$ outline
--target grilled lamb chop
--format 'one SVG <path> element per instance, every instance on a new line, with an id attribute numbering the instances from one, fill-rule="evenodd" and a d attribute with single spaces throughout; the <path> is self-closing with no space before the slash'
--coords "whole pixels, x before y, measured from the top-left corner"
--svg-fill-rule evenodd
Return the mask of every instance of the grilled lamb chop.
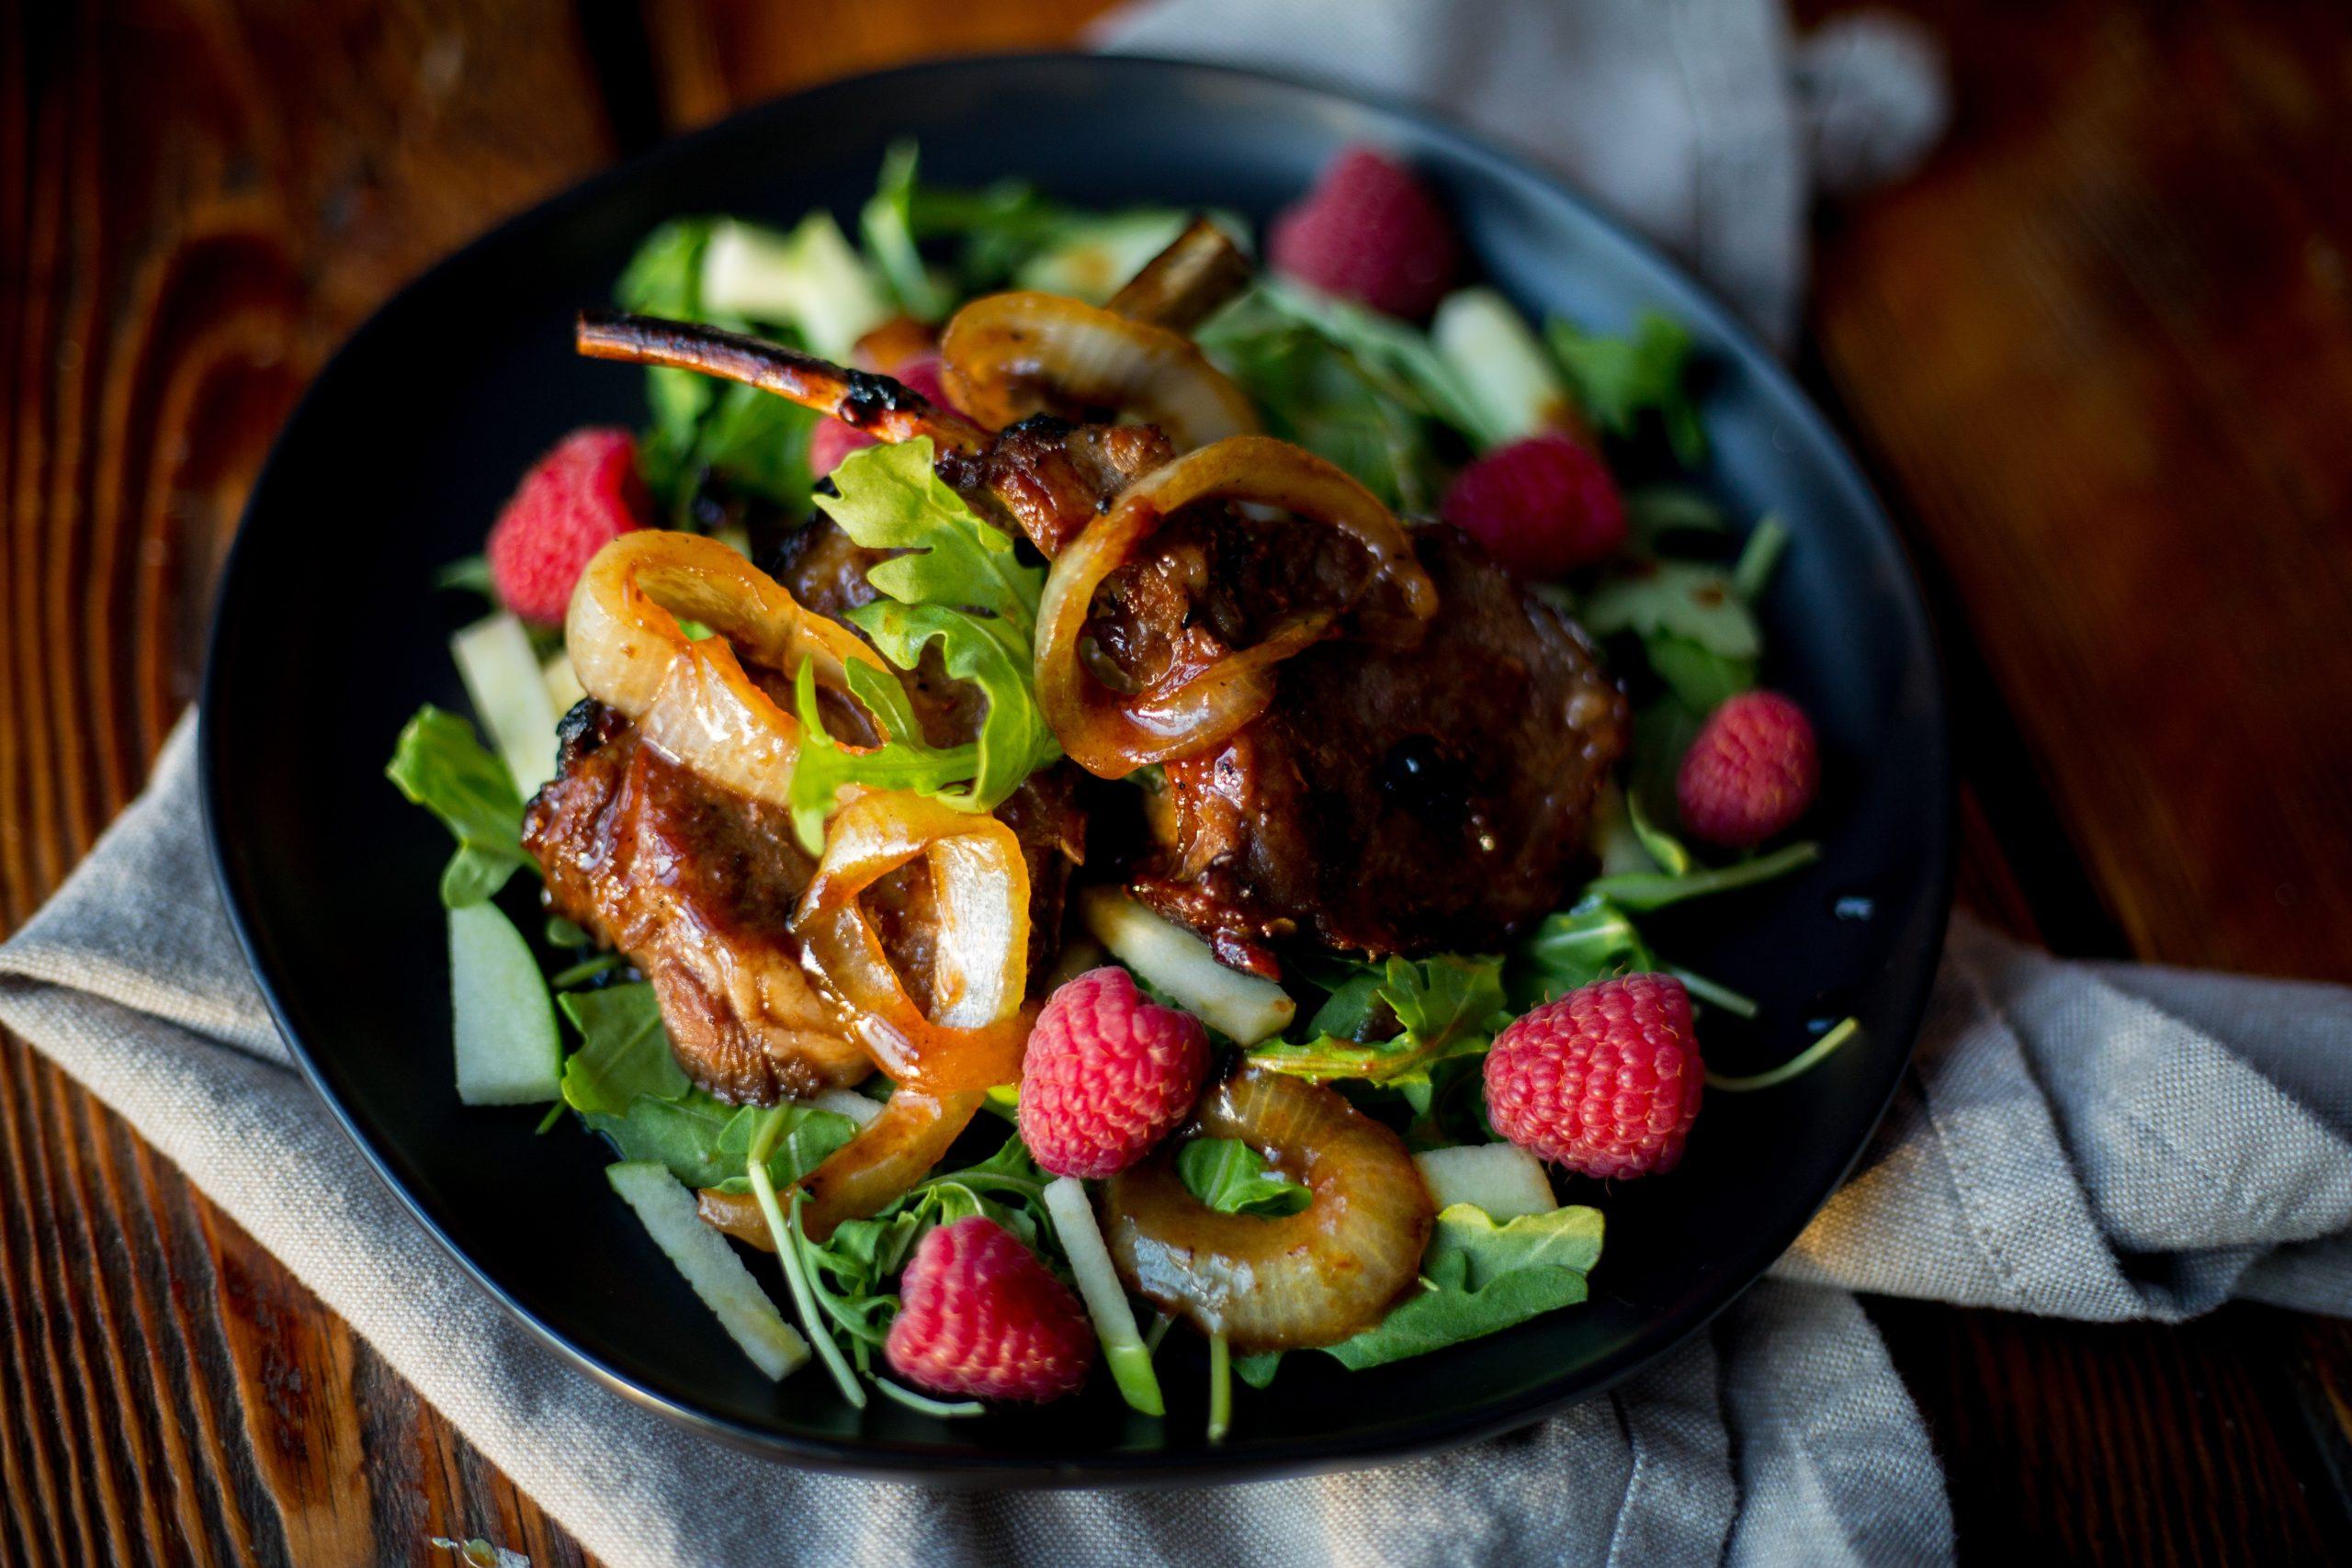
<path id="1" fill-rule="evenodd" d="M 729 1102 L 766 1103 L 860 1080 L 872 1069 L 807 979 L 787 922 L 814 866 L 795 838 L 787 814 L 716 787 L 639 740 L 635 728 L 616 711 L 584 700 L 562 722 L 560 773 L 536 795 L 526 811 L 523 843 L 544 868 L 548 908 L 628 955 L 651 982 L 677 1059 L 697 1084 Z"/>
<path id="2" fill-rule="evenodd" d="M 523 843 L 544 869 L 548 908 L 629 957 L 652 984 L 677 1060 L 699 1086 L 729 1103 L 766 1103 L 864 1079 L 873 1067 L 808 981 L 789 919 L 815 868 L 785 813 L 713 784 L 645 744 L 620 714 L 588 700 L 565 716 L 559 773 L 526 809 Z M 1052 959 L 1069 873 L 1082 849 L 1083 825 L 1068 770 L 1047 770 L 1033 777 L 997 810 L 1022 842 L 1032 885 L 1032 973 L 1042 974 Z M 919 861 L 876 884 L 865 905 L 911 996 L 927 1002 L 933 924 L 929 872 Z"/>
<path id="3" fill-rule="evenodd" d="M 1437 586 L 1441 607 L 1419 647 L 1375 646 L 1340 635 L 1283 663 L 1272 708 L 1219 745 L 1169 765 L 1148 815 L 1150 842 L 1134 860 L 1136 896 L 1209 939 L 1227 964 L 1275 974 L 1274 949 L 1296 940 L 1372 954 L 1489 945 L 1559 902 L 1583 848 L 1592 801 L 1625 746 L 1624 704 L 1578 631 L 1452 528 L 1413 529 L 1416 555 Z M 1152 427 L 1027 418 L 995 435 L 883 378 L 840 369 L 770 344 L 679 323 L 583 317 L 582 349 L 599 356 L 697 368 L 768 388 L 895 439 L 932 435 L 940 475 L 980 513 L 1052 558 L 1173 449 Z M 1134 692 L 1248 645 L 1300 605 L 1379 606 L 1361 553 L 1318 525 L 1209 504 L 1170 517 L 1142 554 L 1103 581 L 1089 626 L 1089 663 L 1104 684 Z M 806 604 L 836 615 L 872 595 L 863 571 L 875 558 L 820 519 L 790 542 L 776 574 Z"/>

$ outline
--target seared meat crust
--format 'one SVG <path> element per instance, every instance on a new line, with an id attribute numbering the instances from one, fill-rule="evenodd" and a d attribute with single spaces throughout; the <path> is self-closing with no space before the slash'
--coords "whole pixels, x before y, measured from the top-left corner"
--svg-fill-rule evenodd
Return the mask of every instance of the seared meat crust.
<path id="1" fill-rule="evenodd" d="M 1626 747 L 1625 704 L 1578 630 L 1449 526 L 1430 524 L 1413 530 L 1416 553 L 1438 587 L 1441 607 L 1418 649 L 1394 650 L 1340 640 L 1318 645 L 1282 665 L 1273 707 L 1214 751 L 1170 764 L 1150 812 L 1159 847 L 1136 875 L 1132 890 L 1151 907 L 1209 938 L 1227 962 L 1268 971 L 1274 948 L 1297 942 L 1368 954 L 1496 948 L 1510 931 L 1558 906 L 1586 850 L 1590 811 L 1600 785 Z"/>

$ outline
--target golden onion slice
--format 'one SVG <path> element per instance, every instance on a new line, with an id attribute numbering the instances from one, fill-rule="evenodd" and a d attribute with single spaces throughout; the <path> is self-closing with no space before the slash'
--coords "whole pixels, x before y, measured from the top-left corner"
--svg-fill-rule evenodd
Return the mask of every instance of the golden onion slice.
<path id="1" fill-rule="evenodd" d="M 1108 409 L 1159 427 L 1181 453 L 1260 428 L 1255 410 L 1245 392 L 1205 359 L 1190 337 L 1060 295 L 1015 291 L 974 299 L 950 320 L 941 339 L 943 383 L 956 405 L 984 424 L 1001 429 L 1036 412 Z"/>
<path id="2" fill-rule="evenodd" d="M 1019 841 L 1010 828 L 993 817 L 959 811 L 937 800 L 906 792 L 884 791 L 862 795 L 842 809 L 830 825 L 824 854 L 792 920 L 808 968 L 836 1003 L 876 1065 L 903 1088 L 946 1097 L 1017 1080 L 1031 1018 L 1024 1006 L 1030 932 L 1030 880 Z M 931 983 L 933 1015 L 928 1017 L 909 994 L 859 898 L 877 880 L 920 859 L 928 864 L 936 915 Z"/>
<path id="3" fill-rule="evenodd" d="M 808 610 L 738 552 L 712 538 L 682 533 L 647 529 L 624 535 L 597 552 L 574 590 L 566 622 L 566 649 L 584 692 L 634 719 L 646 741 L 703 777 L 751 798 L 786 808 L 799 727 L 745 671 L 737 652 L 767 669 L 792 672 L 809 660 L 820 684 L 842 690 L 851 660 L 887 670 L 879 656 L 846 627 Z M 697 641 L 688 638 L 681 620 L 699 622 L 716 634 Z"/>
<path id="4" fill-rule="evenodd" d="M 1192 1196 L 1175 1168 L 1176 1139 L 1105 1185 L 1107 1244 L 1122 1277 L 1132 1289 L 1209 1335 L 1224 1335 L 1236 1351 L 1254 1352 L 1329 1346 L 1377 1324 L 1415 1280 L 1434 1218 L 1428 1190 L 1400 1138 L 1328 1088 L 1246 1064 L 1209 1093 L 1187 1135 L 1238 1139 L 1254 1149 L 1277 1171 L 1310 1189 L 1310 1205 L 1295 1214 L 1275 1218 L 1216 1212 Z"/>
<path id="5" fill-rule="evenodd" d="M 1117 779 L 1145 765 L 1183 758 L 1219 742 L 1261 714 L 1273 699 L 1273 666 L 1333 633 L 1347 605 L 1332 605 L 1295 613 L 1255 645 L 1132 696 L 1110 690 L 1087 671 L 1079 646 L 1099 587 L 1175 513 L 1196 502 L 1219 500 L 1270 506 L 1328 524 L 1355 540 L 1374 559 L 1374 583 L 1385 580 L 1398 592 L 1408 623 L 1426 623 L 1437 607 L 1436 589 L 1416 558 L 1403 526 L 1380 501 L 1337 467 L 1289 443 L 1261 435 L 1236 435 L 1179 458 L 1136 481 L 1108 513 L 1093 520 L 1055 559 L 1041 598 L 1035 651 L 1035 683 L 1042 709 L 1068 755 L 1098 776 Z"/>

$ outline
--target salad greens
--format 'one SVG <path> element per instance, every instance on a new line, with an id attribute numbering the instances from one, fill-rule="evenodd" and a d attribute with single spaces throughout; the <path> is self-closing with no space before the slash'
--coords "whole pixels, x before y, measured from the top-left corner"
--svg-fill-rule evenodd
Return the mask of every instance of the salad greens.
<path id="1" fill-rule="evenodd" d="M 491 899 L 530 858 L 520 846 L 517 778 L 537 756 L 528 737 L 496 736 L 512 767 L 464 719 L 427 705 L 401 732 L 387 776 L 448 827 L 458 845 L 441 882 L 464 992 L 499 993 L 458 1027 L 508 1042 L 487 1098 L 556 1100 L 616 1151 L 612 1181 L 762 1369 L 778 1377 L 813 1354 L 855 1406 L 869 1392 L 942 1417 L 979 1412 L 901 1388 L 876 1371 L 903 1267 L 928 1229 L 975 1213 L 996 1220 L 1079 1286 L 1122 1393 L 1136 1410 L 1159 1416 L 1158 1333 L 1141 1337 L 1082 1183 L 1048 1179 L 1015 1132 L 984 1159 L 928 1176 L 880 1212 L 810 1238 L 795 1184 L 854 1136 L 860 1121 L 816 1103 L 734 1108 L 695 1087 L 674 1058 L 654 991 L 616 954 L 566 955 L 552 980 Z M 1791 874 L 1816 857 L 1810 842 L 1711 865 L 1671 834 L 1674 770 L 1707 713 L 1757 682 L 1765 644 L 1755 609 L 1788 542 L 1770 517 L 1745 536 L 1705 494 L 1674 480 L 1628 488 L 1629 543 L 1616 559 L 1537 591 L 1609 642 L 1635 704 L 1634 760 L 1597 815 L 1603 873 L 1503 953 L 1310 964 L 1290 991 L 1217 965 L 1205 945 L 1101 887 L 1076 900 L 1082 923 L 1157 996 L 1173 995 L 1263 1066 L 1332 1085 L 1403 1131 L 1408 1145 L 1475 1163 L 1496 1137 L 1484 1114 L 1482 1059 L 1497 1032 L 1525 1009 L 1612 975 L 1667 970 L 1710 1007 L 1750 1016 L 1752 1000 L 1662 960 L 1636 917 Z M 989 811 L 1061 752 L 1034 692 L 1032 642 L 1046 570 L 937 477 L 928 438 L 853 452 L 820 485 L 808 467 L 815 415 L 779 398 L 676 369 L 649 369 L 640 470 L 669 525 L 727 536 L 759 508 L 794 522 L 818 508 L 858 545 L 888 554 L 866 574 L 880 597 L 847 616 L 893 669 L 975 686 L 985 714 L 972 740 L 934 746 L 892 672 L 853 661 L 846 682 L 884 739 L 871 747 L 831 732 L 810 665 L 788 672 L 803 736 L 788 798 L 797 836 L 815 854 L 844 788 L 910 789 L 967 811 Z M 1429 330 L 1267 276 L 1199 327 L 1202 351 L 1253 399 L 1269 431 L 1338 463 L 1397 511 L 1429 514 L 1464 462 L 1566 420 L 1611 445 L 1620 468 L 1642 474 L 1669 451 L 1682 471 L 1705 460 L 1689 333 L 1653 312 L 1613 336 L 1555 317 L 1538 328 L 1494 288 L 1463 288 L 1442 304 Z M 1171 208 L 1081 210 L 1014 181 L 958 190 L 922 184 L 912 143 L 892 147 L 851 240 L 821 211 L 781 231 L 726 217 L 683 218 L 650 234 L 617 285 L 627 309 L 746 330 L 835 357 L 890 313 L 936 324 L 973 292 L 1012 285 L 1102 300 L 1188 221 Z M 1377 1325 L 1324 1351 L 1349 1368 L 1373 1367 L 1485 1336 L 1584 1300 L 1604 1235 L 1600 1212 L 1555 1201 L 1532 1160 L 1500 1218 L 1461 1201 L 1438 1213 L 1416 1289 Z M 1313 1194 L 1238 1139 L 1192 1138 L 1175 1150 L 1175 1170 L 1194 1199 L 1221 1213 L 1272 1219 L 1306 1211 Z M 770 1231 L 807 1344 L 717 1235 L 693 1217 L 692 1188 L 752 1197 Z M 1219 1338 L 1209 1348 L 1213 1437 L 1229 1416 L 1228 1371 L 1262 1388 L 1281 1356 L 1232 1356 Z M 1778 1068 L 1709 1082 L 1730 1092 L 1768 1089 L 1810 1068 L 1859 1032 L 1849 1019 Z M 526 705 L 476 694 L 477 711 L 533 712 L 566 701 L 536 685 Z M 588 949 L 590 933 L 551 919 L 549 947 Z M 444 581 L 488 591 L 478 559 L 451 569 Z M 492 672 L 508 682 L 541 672 L 509 656 Z M 517 984 L 552 1014 L 506 1005 Z M 555 1013 L 578 1042 L 563 1053 Z"/>
<path id="2" fill-rule="evenodd" d="M 1499 1223 L 1470 1204 L 1455 1204 L 1439 1213 L 1422 1264 L 1420 1289 L 1396 1306 L 1379 1325 L 1322 1350 L 1353 1371 L 1376 1366 L 1485 1337 L 1587 1299 L 1587 1278 L 1600 1258 L 1604 1228 L 1601 1212 L 1586 1206 L 1569 1206 Z M 1236 1373 L 1254 1387 L 1267 1387 L 1282 1358 L 1279 1352 L 1238 1359 Z"/>
<path id="3" fill-rule="evenodd" d="M 938 749 L 928 745 L 898 682 L 867 666 L 849 665 L 850 691 L 881 721 L 890 739 L 878 749 L 853 751 L 829 735 L 818 708 L 811 668 L 799 671 L 795 698 L 806 737 L 790 787 L 797 829 L 810 852 L 818 852 L 839 788 L 851 784 L 915 790 L 966 811 L 989 811 L 1061 752 L 1034 695 L 1030 649 L 1045 570 L 1022 563 L 1008 536 L 981 520 L 934 472 L 933 442 L 922 437 L 854 452 L 833 472 L 834 493 L 817 502 L 856 543 L 870 548 L 905 551 L 870 569 L 867 579 L 884 596 L 847 615 L 899 670 L 913 671 L 927 646 L 936 645 L 946 674 L 978 685 L 988 706 L 975 743 Z"/>
<path id="4" fill-rule="evenodd" d="M 1185 1144 L 1178 1150 L 1175 1164 L 1180 1178 L 1193 1196 L 1216 1212 L 1278 1217 L 1304 1211 L 1311 1200 L 1306 1187 L 1271 1169 L 1261 1154 L 1238 1139 L 1204 1137 Z"/>
<path id="5" fill-rule="evenodd" d="M 401 730 L 385 773 L 411 802 L 430 809 L 457 838 L 458 845 L 440 881 L 442 903 L 453 908 L 488 900 L 517 868 L 538 869 L 520 845 L 521 798 L 507 766 L 481 743 L 469 721 L 428 705 L 418 711 Z"/>

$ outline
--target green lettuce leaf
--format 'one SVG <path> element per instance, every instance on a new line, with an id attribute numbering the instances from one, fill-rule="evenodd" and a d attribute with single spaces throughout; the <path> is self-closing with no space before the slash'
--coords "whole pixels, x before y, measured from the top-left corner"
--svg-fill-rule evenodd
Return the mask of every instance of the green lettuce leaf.
<path id="1" fill-rule="evenodd" d="M 834 472 L 838 494 L 818 502 L 858 544 L 905 552 L 869 569 L 868 579 L 886 597 L 852 613 L 851 618 L 892 664 L 911 671 L 933 644 L 948 676 L 978 685 L 987 705 L 975 742 L 938 748 L 926 742 L 900 688 L 881 672 L 854 664 L 848 670 L 849 688 L 890 737 L 881 747 L 857 750 L 842 745 L 823 728 L 810 669 L 797 671 L 796 703 L 806 733 L 790 789 L 796 830 L 813 853 L 822 845 L 822 825 L 842 786 L 852 784 L 917 791 L 969 812 L 992 810 L 1033 772 L 1061 754 L 1034 695 L 1030 648 L 1045 570 L 1022 563 L 1009 536 L 982 520 L 933 471 L 933 444 L 922 438 L 854 452 Z"/>
<path id="2" fill-rule="evenodd" d="M 1424 1289 L 1406 1298 L 1376 1326 L 1328 1348 L 1327 1352 L 1352 1370 L 1377 1366 L 1480 1337 L 1588 1299 L 1588 1275 L 1600 1258 L 1603 1236 L 1603 1216 L 1593 1208 L 1575 1206 L 1519 1217 L 1498 1226 L 1482 1209 L 1457 1203 L 1440 1213 L 1422 1267 Z"/>
<path id="3" fill-rule="evenodd" d="M 995 615 L 1028 647 L 1046 574 L 1044 567 L 1023 565 L 1010 536 L 979 517 L 934 471 L 934 446 L 927 436 L 870 446 L 849 455 L 831 475 L 839 495 L 818 497 L 818 504 L 856 542 L 870 548 L 910 551 L 871 568 L 867 578 L 878 591 L 903 604 L 937 604 Z"/>
<path id="4" fill-rule="evenodd" d="M 1687 329 L 1660 312 L 1644 311 L 1628 337 L 1589 334 L 1566 320 L 1555 317 L 1546 324 L 1546 339 L 1585 412 L 1600 428 L 1623 438 L 1634 434 L 1642 415 L 1655 413 L 1661 421 L 1676 457 L 1685 467 L 1696 467 L 1706 457 L 1705 433 L 1688 386 L 1692 344 Z"/>
<path id="5" fill-rule="evenodd" d="M 567 1059 L 562 1084 L 563 1099 L 577 1111 L 626 1115 L 640 1097 L 673 1102 L 684 1100 L 693 1086 L 673 1055 L 650 983 L 639 983 L 561 994 L 557 1004 L 582 1036 L 582 1045 Z"/>
<path id="6" fill-rule="evenodd" d="M 955 305 L 953 298 L 932 275 L 920 254 L 914 238 L 912 211 L 919 150 L 912 141 L 895 141 L 886 152 L 876 191 L 860 213 L 860 232 L 868 258 L 904 313 L 926 323 L 942 320 Z"/>
<path id="7" fill-rule="evenodd" d="M 1177 1173 L 1193 1197 L 1216 1212 L 1278 1217 L 1302 1212 L 1312 1198 L 1307 1187 L 1272 1170 L 1258 1151 L 1238 1139 L 1199 1138 L 1184 1144 L 1176 1154 Z"/>
<path id="8" fill-rule="evenodd" d="M 1305 447 L 1350 472 L 1393 509 L 1420 513 L 1433 511 L 1442 485 L 1442 472 L 1431 446 L 1429 425 L 1435 416 L 1425 396 L 1379 361 L 1369 362 L 1306 321 L 1282 311 L 1253 290 L 1222 310 L 1195 333 L 1204 355 L 1244 389 L 1264 416 L 1268 433 Z"/>
<path id="9" fill-rule="evenodd" d="M 1380 1084 L 1427 1085 L 1432 1065 L 1447 1058 L 1483 1051 L 1507 1017 L 1502 958 L 1442 954 L 1426 960 L 1390 959 L 1342 982 L 1310 1025 L 1316 1035 L 1304 1043 L 1278 1042 L 1254 1048 L 1251 1058 L 1272 1069 L 1314 1079 L 1359 1078 Z M 1394 1018 L 1396 1031 L 1392 1037 L 1361 1040 L 1352 1036 L 1382 1026 L 1375 1004 Z"/>
<path id="10" fill-rule="evenodd" d="M 639 472 L 678 526 L 685 526 L 705 475 L 713 475 L 735 492 L 760 498 L 798 516 L 808 508 L 812 479 L 807 461 L 808 439 L 818 418 L 814 412 L 775 395 L 682 369 L 653 367 L 645 372 L 652 424 L 639 443 Z M 641 243 L 616 288 L 617 301 L 631 311 L 745 330 L 755 323 L 704 309 L 701 283 L 705 255 L 719 218 L 680 219 L 662 225 Z M 774 323 L 756 323 L 765 336 L 791 336 Z"/>
<path id="11" fill-rule="evenodd" d="M 386 774 L 409 800 L 432 811 L 456 837 L 459 845 L 442 877 L 439 894 L 449 908 L 481 902 L 495 894 L 516 868 L 537 866 L 518 840 L 523 804 L 506 764 L 481 743 L 469 721 L 429 705 L 419 709 L 401 732 Z"/>

